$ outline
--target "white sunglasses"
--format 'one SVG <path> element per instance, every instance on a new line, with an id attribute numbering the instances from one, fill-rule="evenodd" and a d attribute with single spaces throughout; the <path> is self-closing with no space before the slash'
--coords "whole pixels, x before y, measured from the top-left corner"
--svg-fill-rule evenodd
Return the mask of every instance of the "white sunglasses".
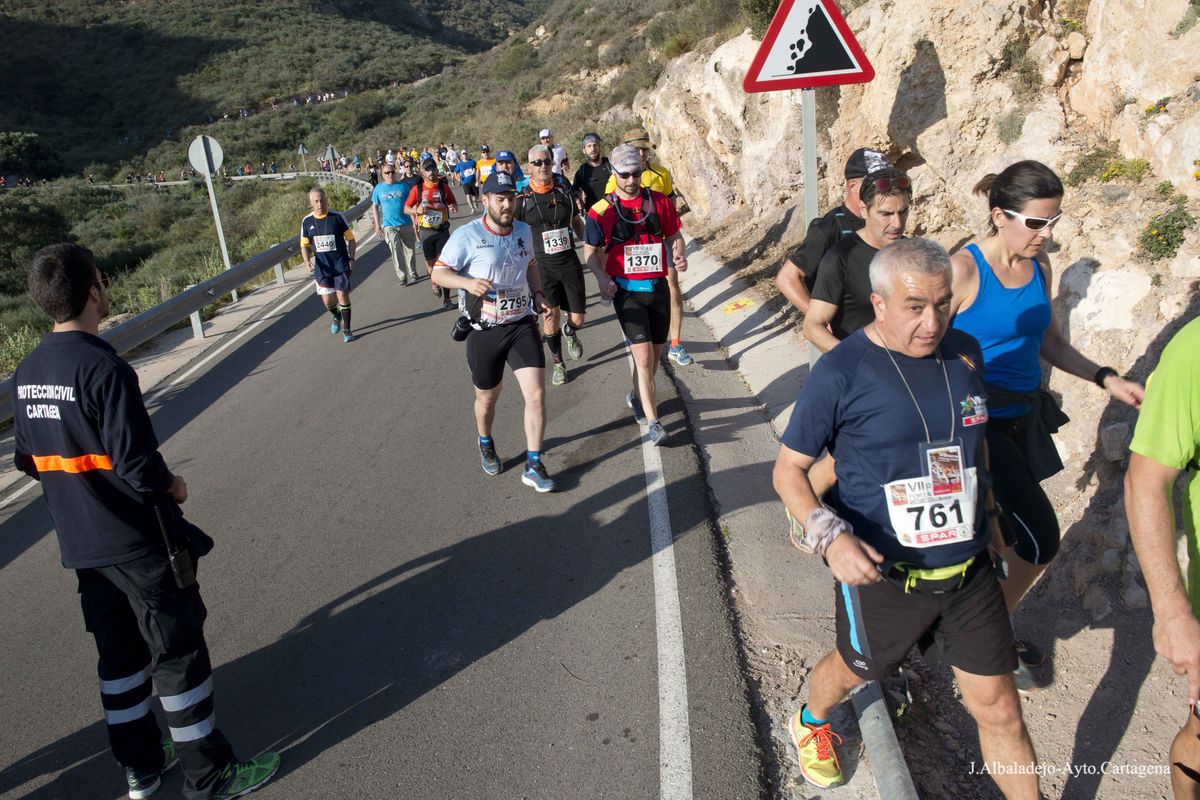
<path id="1" fill-rule="evenodd" d="M 1001 208 L 1002 212 L 1018 220 L 1028 229 L 1038 231 L 1054 226 L 1062 217 L 1064 212 L 1060 212 L 1052 218 L 1045 218 L 1025 215 L 1018 212 Z"/>

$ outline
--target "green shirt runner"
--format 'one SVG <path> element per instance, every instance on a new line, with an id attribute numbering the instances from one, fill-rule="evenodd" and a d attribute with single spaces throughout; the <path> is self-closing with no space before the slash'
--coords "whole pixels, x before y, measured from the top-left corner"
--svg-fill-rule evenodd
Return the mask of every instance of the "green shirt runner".
<path id="1" fill-rule="evenodd" d="M 1200 512 L 1200 376 L 1200 317 L 1189 323 L 1175 335 L 1165 349 L 1157 366 L 1147 382 L 1146 393 L 1130 448 L 1134 452 L 1165 466 L 1190 472 L 1183 504 L 1183 519 L 1189 558 L 1187 573 L 1188 590 L 1194 614 L 1200 617 L 1200 546 L 1197 541 L 1198 517 Z"/>

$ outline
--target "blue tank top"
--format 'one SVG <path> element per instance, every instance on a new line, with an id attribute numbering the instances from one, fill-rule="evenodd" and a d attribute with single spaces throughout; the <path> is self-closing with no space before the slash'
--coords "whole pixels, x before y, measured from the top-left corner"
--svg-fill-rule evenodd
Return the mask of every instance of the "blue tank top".
<path id="1" fill-rule="evenodd" d="M 1000 283 L 977 246 L 971 243 L 966 248 L 976 262 L 979 278 L 978 294 L 970 306 L 956 315 L 951 326 L 975 337 L 981 346 L 985 382 L 1015 392 L 1033 392 L 1040 386 L 1041 377 L 1040 350 L 1046 330 L 1052 319 L 1052 309 L 1039 264 L 1034 258 L 1033 278 L 1021 287 L 1007 288 Z M 989 413 L 992 418 L 1009 419 L 1021 416 L 1029 410 L 1028 404 L 1000 407 L 989 404 Z"/>

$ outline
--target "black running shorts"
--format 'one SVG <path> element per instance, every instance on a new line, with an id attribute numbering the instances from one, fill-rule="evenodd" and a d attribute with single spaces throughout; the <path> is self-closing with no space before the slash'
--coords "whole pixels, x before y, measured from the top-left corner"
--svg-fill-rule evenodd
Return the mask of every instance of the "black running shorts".
<path id="1" fill-rule="evenodd" d="M 838 651 L 851 671 L 866 680 L 881 680 L 894 672 L 913 646 L 918 644 L 926 661 L 941 661 L 973 675 L 989 676 L 1009 674 L 1017 665 L 1014 640 L 1007 610 L 996 574 L 985 551 L 978 556 L 980 567 L 973 566 L 962 588 L 942 594 L 907 593 L 887 581 L 856 587 L 835 582 L 836 634 Z"/>
<path id="2" fill-rule="evenodd" d="M 473 182 L 469 184 L 463 185 L 464 193 L 470 197 L 479 197 L 479 187 L 477 182 Z"/>
<path id="3" fill-rule="evenodd" d="M 525 368 L 545 368 L 545 357 L 541 336 L 534 321 L 535 317 L 528 317 L 521 321 L 470 332 L 466 341 L 467 360 L 475 387 L 485 390 L 494 388 L 500 384 L 506 362 L 514 370 Z"/>
<path id="4" fill-rule="evenodd" d="M 582 265 L 575 259 L 573 264 L 558 266 L 548 266 L 541 270 L 542 286 L 547 303 L 553 307 L 567 309 L 570 313 L 586 314 L 586 295 Z"/>
<path id="5" fill-rule="evenodd" d="M 665 344 L 669 336 L 670 313 L 669 290 L 665 279 L 658 279 L 653 292 L 630 292 L 618 286 L 613 305 L 624 334 L 632 344 L 644 343 Z"/>
<path id="6" fill-rule="evenodd" d="M 439 230 L 422 229 L 421 240 L 424 257 L 428 268 L 431 269 L 448 240 L 450 233 L 448 228 Z"/>

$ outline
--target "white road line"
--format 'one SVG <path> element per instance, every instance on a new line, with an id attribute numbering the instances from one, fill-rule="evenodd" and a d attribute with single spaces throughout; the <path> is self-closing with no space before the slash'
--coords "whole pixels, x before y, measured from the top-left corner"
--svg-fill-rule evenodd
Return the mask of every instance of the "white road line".
<path id="1" fill-rule="evenodd" d="M 274 315 L 298 299 L 305 293 L 311 290 L 311 284 L 306 280 L 293 292 L 287 296 L 239 333 L 162 387 L 145 399 L 145 404 L 149 408 L 165 394 L 187 379 L 214 359 L 241 341 L 263 324 L 272 319 Z M 31 479 L 26 484 L 15 490 L 0 502 L 0 509 L 2 509 L 39 484 Z M 359 243 L 364 247 L 376 237 L 373 231 Z"/>
<path id="2" fill-rule="evenodd" d="M 652 567 L 654 583 L 659 706 L 660 800 L 693 800 L 692 760 L 685 660 L 680 605 L 670 517 L 660 451 L 645 435 L 645 425 L 639 427 L 646 482 L 652 553 Z M 632 355 L 628 358 L 632 369 Z"/>

